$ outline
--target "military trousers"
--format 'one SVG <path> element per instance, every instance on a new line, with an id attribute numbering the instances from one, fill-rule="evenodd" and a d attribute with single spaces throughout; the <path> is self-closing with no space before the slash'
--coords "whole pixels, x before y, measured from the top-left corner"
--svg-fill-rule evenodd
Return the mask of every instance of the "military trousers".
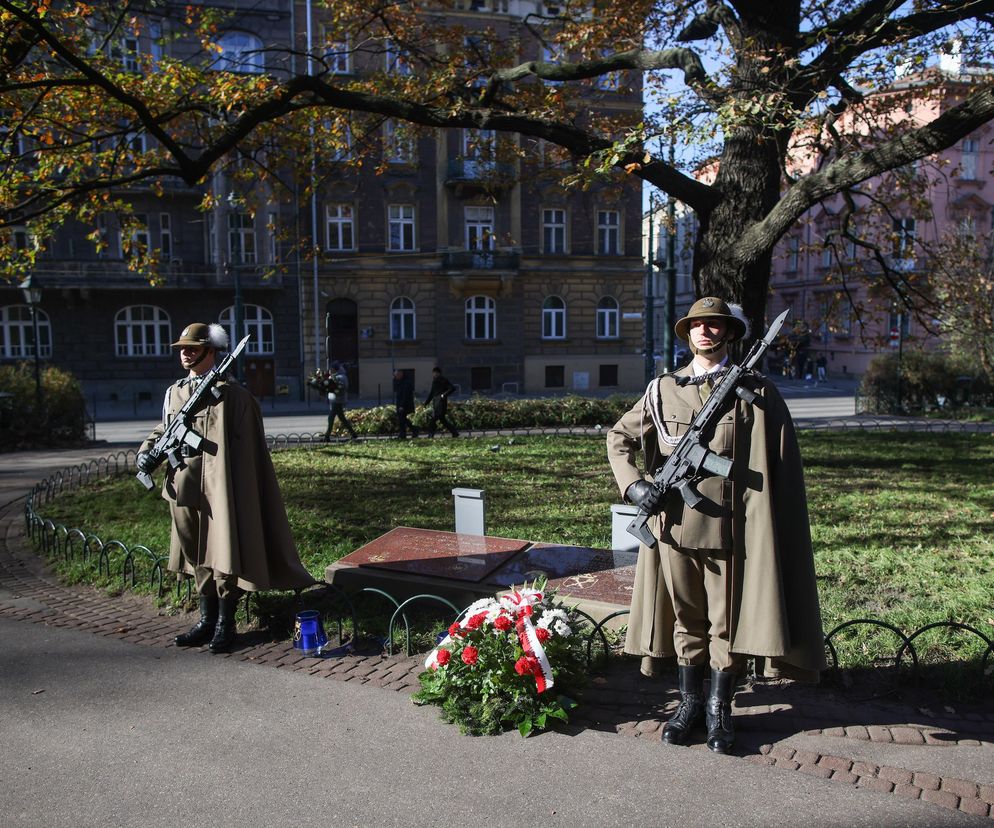
<path id="1" fill-rule="evenodd" d="M 730 650 L 728 615 L 728 571 L 730 552 L 718 550 L 694 550 L 671 547 L 660 543 L 661 566 L 675 616 L 673 639 L 678 664 L 684 666 L 710 664 L 712 669 L 725 672 L 740 672 L 744 664 L 745 657 Z"/>
<path id="2" fill-rule="evenodd" d="M 179 544 L 185 571 L 193 575 L 198 594 L 203 595 L 217 594 L 219 598 L 238 598 L 243 592 L 238 586 L 238 577 L 230 573 L 223 573 L 204 565 L 204 551 L 205 540 L 202 536 L 200 513 L 199 509 L 171 504 L 174 532 Z"/>

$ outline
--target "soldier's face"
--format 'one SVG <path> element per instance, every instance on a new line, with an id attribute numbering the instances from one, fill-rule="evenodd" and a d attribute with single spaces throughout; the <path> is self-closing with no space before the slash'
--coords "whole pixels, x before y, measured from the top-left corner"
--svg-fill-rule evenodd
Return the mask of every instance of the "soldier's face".
<path id="1" fill-rule="evenodd" d="M 689 326 L 689 333 L 691 341 L 697 348 L 706 350 L 714 347 L 722 341 L 727 330 L 727 323 L 724 319 L 712 317 L 705 317 L 691 320 Z"/>
<path id="2" fill-rule="evenodd" d="M 213 365 L 213 349 L 198 345 L 184 345 L 179 348 L 181 365 L 185 371 L 193 370 L 198 374 L 210 369 Z"/>

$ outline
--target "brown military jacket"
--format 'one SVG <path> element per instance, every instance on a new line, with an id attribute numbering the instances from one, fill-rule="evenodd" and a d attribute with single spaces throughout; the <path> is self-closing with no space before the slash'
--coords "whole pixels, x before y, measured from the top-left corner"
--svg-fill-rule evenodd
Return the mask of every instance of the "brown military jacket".
<path id="1" fill-rule="evenodd" d="M 696 510 L 686 506 L 678 493 L 671 492 L 662 513 L 649 521 L 652 532 L 663 543 L 676 548 L 732 550 L 731 582 L 728 592 L 732 651 L 765 658 L 765 673 L 813 680 L 825 665 L 823 638 L 801 461 L 790 414 L 775 385 L 758 375 L 750 381 L 758 396 L 752 405 L 737 398 L 720 419 L 708 447 L 734 461 L 731 479 L 707 478 L 697 488 L 707 501 Z M 652 382 L 644 396 L 608 433 L 607 444 L 610 463 L 622 495 L 635 480 L 646 479 L 661 465 L 702 405 L 697 384 L 678 385 L 677 378 L 693 376 L 692 365 Z M 640 548 L 626 652 L 658 656 L 672 655 L 673 610 L 660 572 L 657 549 Z M 645 475 L 637 462 L 643 450 Z M 652 418 L 650 408 L 654 402 L 658 418 Z"/>
<path id="2" fill-rule="evenodd" d="M 173 523 L 168 570 L 192 574 L 191 561 L 216 571 L 237 576 L 239 587 L 248 591 L 303 588 L 315 582 L 299 560 L 266 442 L 261 412 L 253 396 L 241 386 L 221 380 L 216 386 L 222 397 L 204 406 L 194 415 L 193 428 L 206 438 L 203 455 L 187 458 L 182 468 L 174 469 L 168 465 L 161 495 L 173 505 Z M 164 411 L 167 423 L 192 394 L 189 385 L 177 383 L 168 390 Z M 199 534 L 194 536 L 189 522 L 183 519 L 183 507 L 199 511 Z M 143 443 L 140 450 L 148 450 L 165 428 L 160 424 Z"/>

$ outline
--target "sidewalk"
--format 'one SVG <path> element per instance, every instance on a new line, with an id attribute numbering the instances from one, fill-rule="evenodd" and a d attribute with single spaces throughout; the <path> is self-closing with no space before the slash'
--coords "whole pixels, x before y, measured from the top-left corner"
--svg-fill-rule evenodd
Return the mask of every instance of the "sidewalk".
<path id="1" fill-rule="evenodd" d="M 994 795 L 994 708 L 952 706 L 898 687 L 884 698 L 870 699 L 868 689 L 758 682 L 736 696 L 737 756 L 717 757 L 701 745 L 679 749 L 660 745 L 661 728 L 678 701 L 673 677 L 653 681 L 640 676 L 635 662 L 617 659 L 606 673 L 595 675 L 583 704 L 566 730 L 523 741 L 516 735 L 470 739 L 409 701 L 423 657 L 350 656 L 337 659 L 304 658 L 285 641 L 272 641 L 263 630 L 242 634 L 236 651 L 223 657 L 174 648 L 172 638 L 192 621 L 161 615 L 147 599 L 60 585 L 45 569 L 24 538 L 21 505 L 15 494 L 33 470 L 35 480 L 83 458 L 24 453 L 18 458 L 19 476 L 0 465 L 0 560 L 0 719 L 2 723 L 0 807 L 6 825 L 174 824 L 178 814 L 198 814 L 197 796 L 210 800 L 208 824 L 282 825 L 512 825 L 527 817 L 567 825 L 772 825 L 990 825 Z"/>

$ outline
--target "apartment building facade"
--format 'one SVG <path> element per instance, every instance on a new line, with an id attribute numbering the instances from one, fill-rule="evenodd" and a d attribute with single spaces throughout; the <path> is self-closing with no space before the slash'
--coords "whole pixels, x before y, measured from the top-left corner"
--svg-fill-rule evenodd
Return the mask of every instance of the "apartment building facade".
<path id="1" fill-rule="evenodd" d="M 250 200 L 240 190 L 250 178 L 237 160 L 220 168 L 203 188 L 170 182 L 161 194 L 141 185 L 124 194 L 134 204 L 142 227 L 124 231 L 114 215 L 103 216 L 98 229 L 70 224 L 48 243 L 32 275 L 43 290 L 38 319 L 40 358 L 76 374 L 93 404 L 156 401 L 177 370 L 170 344 L 190 321 L 218 321 L 251 337 L 241 370 L 248 386 L 258 397 L 304 397 L 306 376 L 336 360 L 348 366 L 354 392 L 366 399 L 389 401 L 393 370 L 409 371 L 419 392 L 427 389 L 432 366 L 440 365 L 462 393 L 539 393 L 632 391 L 642 385 L 643 262 L 640 253 L 640 187 L 637 181 L 613 181 L 580 191 L 563 187 L 564 162 L 540 142 L 475 130 L 413 130 L 386 119 L 323 156 L 293 198 L 256 184 Z M 265 0 L 234 5 L 217 37 L 217 71 L 301 73 L 317 49 L 343 78 L 371 71 L 412 71 L 388 45 L 368 52 L 355 48 L 346 35 L 332 43 L 319 12 L 307 3 Z M 537 4 L 520 0 L 471 1 L 446 13 L 468 29 L 487 28 L 519 45 L 520 60 L 540 58 L 541 47 L 520 23 Z M 34 355 L 32 319 L 15 285 L 0 289 L 3 361 L 30 359 Z M 190 60 L 204 60 L 200 45 L 169 37 L 171 3 L 165 15 L 122 47 L 122 61 L 156 49 Z M 637 116 L 642 103 L 638 76 L 608 78 L 590 86 L 591 105 L 602 113 Z M 122 234 L 138 232 L 162 262 L 155 285 L 128 268 Z M 362 151 L 368 163 L 349 163 Z"/>
<path id="2" fill-rule="evenodd" d="M 869 181 L 863 188 L 885 205 L 883 210 L 871 210 L 868 197 L 856 195 L 846 228 L 841 227 L 848 208 L 842 196 L 831 198 L 809 211 L 776 246 L 773 261 L 766 318 L 772 318 L 789 307 L 788 333 L 801 352 L 792 364 L 779 365 L 788 355 L 786 348 L 771 355 L 770 368 L 803 378 L 822 356 L 829 375 L 861 375 L 875 355 L 902 348 L 942 347 L 937 322 L 902 305 L 885 285 L 881 264 L 873 252 L 876 247 L 900 283 L 925 284 L 935 265 L 936 246 L 952 234 L 965 234 L 979 250 L 989 249 L 994 230 L 994 126 L 986 124 L 947 149 L 904 170 Z M 674 220 L 671 224 L 664 199 L 653 201 L 653 286 L 657 351 L 665 318 L 666 267 L 670 225 L 674 228 L 674 262 L 676 319 L 696 300 L 693 278 L 693 245 L 698 226 L 694 213 L 678 203 L 674 207 Z M 964 65 L 954 56 L 942 56 L 926 77 L 911 73 L 899 78 L 885 94 L 902 95 L 901 117 L 911 122 L 930 120 L 960 99 L 991 68 Z M 924 93 L 924 79 L 932 85 L 937 77 L 942 81 L 936 92 Z M 795 169 L 800 173 L 811 160 L 794 156 Z M 839 236 L 843 228 L 867 245 Z M 645 237 L 650 219 L 645 217 Z"/>

